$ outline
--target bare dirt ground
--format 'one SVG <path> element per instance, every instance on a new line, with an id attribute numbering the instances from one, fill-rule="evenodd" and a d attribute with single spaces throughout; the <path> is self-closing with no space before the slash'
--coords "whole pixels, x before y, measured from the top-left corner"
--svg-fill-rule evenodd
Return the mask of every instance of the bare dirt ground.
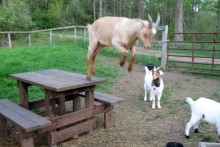
<path id="1" fill-rule="evenodd" d="M 220 81 L 217 79 L 210 79 L 181 73 L 169 72 L 164 73 L 163 77 L 165 85 L 164 94 L 164 98 L 161 103 L 162 109 L 151 110 L 151 101 L 143 102 L 144 88 L 143 90 L 144 81 L 143 81 L 145 73 L 143 66 L 135 65 L 132 73 L 128 73 L 125 67 L 120 68 L 117 61 L 101 57 L 99 60 L 103 61 L 110 66 L 118 67 L 121 74 L 116 83 L 109 89 L 109 93 L 115 95 L 119 96 L 125 99 L 124 102 L 115 107 L 113 112 L 114 120 L 114 127 L 107 129 L 103 129 L 103 115 L 97 117 L 97 127 L 92 134 L 87 134 L 81 135 L 77 139 L 73 139 L 57 144 L 61 147 L 75 147 L 79 146 L 92 147 L 90 146 L 99 147 L 104 147 L 102 146 L 113 147 L 119 146 L 126 147 L 133 147 L 135 146 L 140 147 L 144 146 L 151 147 L 160 147 L 165 146 L 166 143 L 170 141 L 177 141 L 182 143 L 187 147 L 193 147 L 198 146 L 198 142 L 211 138 L 215 142 L 219 141 L 214 126 L 205 124 L 201 124 L 200 131 L 202 133 L 191 135 L 191 139 L 185 139 L 184 134 L 185 125 L 190 120 L 190 110 L 185 101 L 185 97 L 190 96 L 194 99 L 196 99 L 202 96 L 211 98 L 220 101 Z"/>
<path id="2" fill-rule="evenodd" d="M 191 132 L 191 139 L 185 139 L 184 134 L 185 125 L 190 120 L 190 109 L 185 101 L 185 97 L 189 96 L 193 98 L 194 100 L 202 96 L 210 98 L 215 100 L 220 101 L 220 79 L 215 79 L 207 78 L 186 74 L 174 72 L 165 72 L 163 76 L 165 85 L 164 94 L 161 101 L 161 109 L 151 110 L 151 101 L 143 102 L 144 91 L 143 87 L 144 83 L 143 79 L 145 74 L 144 67 L 139 65 L 135 65 L 132 73 L 127 73 L 127 65 L 124 67 L 119 67 L 118 61 L 98 56 L 98 60 L 110 66 L 117 67 L 121 75 L 116 79 L 117 82 L 109 89 L 108 93 L 124 98 L 124 102 L 116 106 L 113 111 L 114 125 L 113 127 L 106 129 L 103 126 L 103 115 L 97 116 L 97 126 L 92 134 L 83 134 L 76 138 L 66 140 L 58 144 L 58 147 L 163 147 L 168 141 L 175 141 L 183 143 L 185 147 L 197 147 L 199 142 L 205 140 L 210 140 L 214 142 L 219 141 L 214 127 L 203 123 L 200 126 L 200 133 L 194 134 L 196 133 Z M 17 136 L 13 135 L 4 139 L 0 139 L 0 145 L 9 146 L 16 146 Z M 35 141 L 37 146 L 45 146 L 45 138 L 41 139 L 37 138 Z M 8 141 L 8 144 L 4 143 Z"/>

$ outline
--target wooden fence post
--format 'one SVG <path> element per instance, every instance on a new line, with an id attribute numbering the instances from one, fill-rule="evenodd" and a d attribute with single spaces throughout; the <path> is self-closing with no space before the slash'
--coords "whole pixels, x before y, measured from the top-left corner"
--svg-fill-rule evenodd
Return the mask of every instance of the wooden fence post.
<path id="1" fill-rule="evenodd" d="M 11 35 L 12 34 L 8 33 L 8 40 L 9 48 L 11 48 Z"/>
<path id="2" fill-rule="evenodd" d="M 76 26 L 74 29 L 74 34 L 75 44 L 76 42 Z"/>
<path id="3" fill-rule="evenodd" d="M 83 38 L 85 43 L 86 39 L 86 29 L 84 27 L 84 37 Z"/>
<path id="4" fill-rule="evenodd" d="M 166 67 L 167 59 L 167 45 L 168 37 L 167 39 L 168 35 L 168 25 L 165 25 L 164 28 L 162 35 L 162 43 L 161 41 L 162 45 L 162 55 L 161 62 L 161 66 L 165 71 L 166 69 L 167 65 Z"/>
<path id="5" fill-rule="evenodd" d="M 49 33 L 50 39 L 50 44 L 52 44 L 52 31 L 51 29 Z"/>
<path id="6" fill-rule="evenodd" d="M 31 34 L 29 32 L 28 36 L 29 42 L 29 46 L 31 46 Z"/>

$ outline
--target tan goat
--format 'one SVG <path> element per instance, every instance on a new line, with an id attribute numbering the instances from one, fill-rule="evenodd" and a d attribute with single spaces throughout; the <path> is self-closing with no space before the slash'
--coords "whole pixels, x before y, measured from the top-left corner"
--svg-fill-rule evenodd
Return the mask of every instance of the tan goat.
<path id="1" fill-rule="evenodd" d="M 125 64 L 125 60 L 128 54 L 128 50 L 130 50 L 131 54 L 131 59 L 128 66 L 128 71 L 131 72 L 132 70 L 133 63 L 135 59 L 136 53 L 135 45 L 137 40 L 139 39 L 143 44 L 145 48 L 147 48 L 151 46 L 151 42 L 153 38 L 153 37 L 156 33 L 156 29 L 160 21 L 160 17 L 158 13 L 158 17 L 156 23 L 155 22 L 154 24 L 149 14 L 149 21 L 144 20 L 140 19 L 132 19 L 124 17 L 103 17 L 95 21 L 92 25 L 88 25 L 89 39 L 89 44 L 87 58 L 87 74 L 86 78 L 87 80 L 91 80 L 90 73 L 90 63 L 92 58 L 92 72 L 94 76 L 96 71 L 95 60 L 96 56 L 99 52 L 102 49 L 107 46 L 111 45 L 117 49 L 122 53 L 122 57 L 119 63 L 121 67 Z"/>

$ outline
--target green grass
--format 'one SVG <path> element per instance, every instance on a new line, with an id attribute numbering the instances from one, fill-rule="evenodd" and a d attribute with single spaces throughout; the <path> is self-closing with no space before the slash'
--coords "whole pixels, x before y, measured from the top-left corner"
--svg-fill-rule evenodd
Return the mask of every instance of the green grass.
<path id="1" fill-rule="evenodd" d="M 15 102 L 19 102 L 19 96 L 18 91 L 17 84 L 15 79 L 10 78 L 10 74 L 33 71 L 48 69 L 58 69 L 85 74 L 86 74 L 86 59 L 88 44 L 81 41 L 79 39 L 75 45 L 71 44 L 62 45 L 34 46 L 22 46 L 11 48 L 1 48 L 0 61 L 1 61 L 0 68 L 0 99 L 4 98 L 8 98 Z M 109 87 L 116 81 L 119 74 L 118 67 L 108 67 L 104 62 L 98 61 L 97 62 L 98 65 L 96 71 L 96 76 L 108 79 L 108 81 L 103 84 L 99 84 L 97 87 L 98 90 L 108 92 Z M 160 63 L 157 58 L 149 56 L 141 55 L 136 56 L 136 63 L 143 65 L 148 62 L 155 63 L 155 65 L 159 65 Z M 35 87 L 30 87 L 29 92 L 30 96 L 29 99 L 32 100 L 40 99 L 44 97 L 43 89 Z M 118 58 L 117 61 L 121 57 L 121 53 L 115 49 L 109 50 L 111 49 L 106 48 L 99 54 L 113 59 Z"/>
<path id="2" fill-rule="evenodd" d="M 10 78 L 10 74 L 32 71 L 55 68 L 68 71 L 80 73 L 85 74 L 86 72 L 86 60 L 87 49 L 83 43 L 77 46 L 71 45 L 65 45 L 43 46 L 38 46 L 30 47 L 28 46 L 12 48 L 1 48 L 0 61 L 1 61 L 0 68 L 0 98 L 8 98 L 13 101 L 18 102 L 19 98 L 16 80 Z M 106 83 L 98 85 L 97 89 L 103 90 L 107 90 L 112 83 L 118 75 L 118 71 L 114 68 L 105 66 L 104 64 L 100 64 L 97 67 L 97 77 L 107 78 L 108 80 Z M 35 87 L 30 87 L 30 100 L 41 98 L 43 97 L 43 90 Z"/>

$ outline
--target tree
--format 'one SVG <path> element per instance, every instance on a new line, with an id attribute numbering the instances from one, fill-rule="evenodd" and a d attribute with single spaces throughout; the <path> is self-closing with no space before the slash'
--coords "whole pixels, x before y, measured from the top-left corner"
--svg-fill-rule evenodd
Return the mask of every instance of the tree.
<path id="1" fill-rule="evenodd" d="M 18 1 L 8 0 L 7 3 L 3 3 L 5 4 L 1 7 L 0 8 L 0 26 L 1 30 L 8 30 L 12 31 L 19 30 L 26 30 L 30 28 L 32 24 L 32 18 L 30 14 L 30 10 L 28 5 L 23 1 Z"/>
<path id="2" fill-rule="evenodd" d="M 103 1 L 101 0 L 99 0 L 99 17 L 100 19 L 103 15 L 102 14 L 102 10 L 103 12 L 102 7 Z"/>
<path id="3" fill-rule="evenodd" d="M 143 0 L 139 0 L 138 8 L 139 16 L 138 14 L 139 18 L 143 18 Z"/>
<path id="4" fill-rule="evenodd" d="M 96 19 L 96 0 L 93 0 L 93 10 L 94 22 Z"/>
<path id="5" fill-rule="evenodd" d="M 218 0 L 218 4 L 217 17 L 217 31 L 220 32 L 220 0 Z"/>
<path id="6" fill-rule="evenodd" d="M 181 0 L 176 0 L 175 9 L 175 32 L 178 33 L 182 33 L 183 31 L 183 1 Z M 175 41 L 183 41 L 183 34 L 176 34 L 175 37 Z M 175 44 L 177 45 L 181 45 L 181 43 L 177 43 L 179 44 Z"/>

